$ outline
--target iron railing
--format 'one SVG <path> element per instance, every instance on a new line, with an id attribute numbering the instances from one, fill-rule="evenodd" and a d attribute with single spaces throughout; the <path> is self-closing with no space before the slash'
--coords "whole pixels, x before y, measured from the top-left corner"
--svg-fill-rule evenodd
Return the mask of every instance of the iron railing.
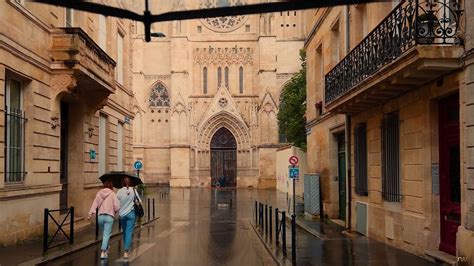
<path id="1" fill-rule="evenodd" d="M 43 239 L 43 251 L 44 253 L 50 248 L 61 246 L 69 243 L 71 246 L 74 242 L 74 207 L 66 209 L 62 209 L 50 210 L 47 208 L 44 209 L 44 216 Z M 61 223 L 58 222 L 55 217 L 50 214 L 54 212 L 60 212 L 64 210 L 68 212 L 63 218 Z M 54 222 L 56 230 L 52 236 L 49 235 L 49 217 Z M 65 239 L 65 240 L 58 243 L 53 246 L 51 246 L 54 241 L 58 235 L 60 231 Z M 68 225 L 65 224 L 69 217 L 69 234 L 64 231 L 63 228 Z"/>
<path id="2" fill-rule="evenodd" d="M 407 51 L 419 44 L 426 45 L 458 45 L 462 43 L 462 39 L 460 27 L 460 19 L 462 11 L 458 0 L 402 0 L 400 4 L 356 47 L 325 76 L 325 103 L 330 103 L 341 96 L 388 64 L 392 63 Z"/>

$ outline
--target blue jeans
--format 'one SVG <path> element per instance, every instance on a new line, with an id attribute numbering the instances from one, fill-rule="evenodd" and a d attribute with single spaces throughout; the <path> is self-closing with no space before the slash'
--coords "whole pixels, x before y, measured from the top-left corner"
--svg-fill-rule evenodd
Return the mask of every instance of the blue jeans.
<path id="1" fill-rule="evenodd" d="M 128 214 L 120 218 L 121 225 L 123 232 L 124 249 L 125 251 L 129 251 L 131 246 L 133 236 L 133 232 L 136 218 L 135 211 L 132 209 Z"/>
<path id="2" fill-rule="evenodd" d="M 103 232 L 103 237 L 102 241 L 101 250 L 104 251 L 108 249 L 108 243 L 111 235 L 113 223 L 114 223 L 114 219 L 112 216 L 105 214 L 100 214 L 98 217 L 98 221 L 99 227 Z"/>

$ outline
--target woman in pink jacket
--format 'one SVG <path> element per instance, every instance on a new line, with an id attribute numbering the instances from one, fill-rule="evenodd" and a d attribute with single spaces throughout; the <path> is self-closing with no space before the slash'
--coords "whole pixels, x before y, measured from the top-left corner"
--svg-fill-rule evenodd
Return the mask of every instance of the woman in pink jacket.
<path id="1" fill-rule="evenodd" d="M 105 181 L 103 187 L 97 194 L 88 214 L 89 221 L 95 214 L 98 207 L 98 221 L 99 227 L 103 232 L 103 236 L 101 248 L 101 258 L 105 260 L 108 256 L 108 244 L 111 233 L 115 215 L 120 209 L 120 204 L 115 194 L 112 189 L 113 189 L 112 183 Z"/>

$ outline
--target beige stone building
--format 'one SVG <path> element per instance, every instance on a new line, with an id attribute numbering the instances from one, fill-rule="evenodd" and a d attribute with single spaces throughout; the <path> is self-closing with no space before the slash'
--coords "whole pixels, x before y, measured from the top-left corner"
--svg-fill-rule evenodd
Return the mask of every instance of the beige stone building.
<path id="1" fill-rule="evenodd" d="M 0 103 L 3 114 L 0 118 L 1 133 L 0 144 L 4 150 L 0 157 L 0 169 L 4 176 L 0 181 L 0 244 L 8 244 L 41 234 L 44 208 L 56 209 L 74 206 L 77 218 L 84 218 L 94 196 L 101 184 L 98 179 L 99 175 L 110 170 L 129 170 L 132 158 L 132 129 L 129 123 L 134 116 L 130 111 L 133 96 L 131 82 L 130 54 L 132 26 L 129 22 L 21 0 L 5 0 L 0 2 Z"/>
<path id="2" fill-rule="evenodd" d="M 301 66 L 298 55 L 304 40 L 304 20 L 301 12 L 292 12 L 281 13 L 160 23 L 152 25 L 152 31 L 165 33 L 166 38 L 155 38 L 149 43 L 145 43 L 142 36 L 137 36 L 133 41 L 134 58 L 133 65 L 133 83 L 135 94 L 133 109 L 134 115 L 134 157 L 144 161 L 144 178 L 148 184 L 168 184 L 172 186 L 193 187 L 227 186 L 268 188 L 276 188 L 276 175 L 275 170 L 276 152 L 279 142 L 277 115 L 281 88 Z M 252 1 L 175 1 L 153 1 L 151 9 L 157 12 L 256 2 Z"/>
<path id="3" fill-rule="evenodd" d="M 306 17 L 313 22 L 306 43 L 308 58 L 308 126 L 311 130 L 308 140 L 308 170 L 322 173 L 325 205 L 330 218 L 342 218 L 350 229 L 421 256 L 449 258 L 449 255 L 467 258 L 470 264 L 474 264 L 473 163 L 472 148 L 473 87 L 473 61 L 474 7 L 472 1 L 449 1 L 445 0 L 423 1 L 404 0 L 399 3 L 384 3 L 335 8 L 308 12 Z M 351 177 L 341 182 L 341 176 Z"/>

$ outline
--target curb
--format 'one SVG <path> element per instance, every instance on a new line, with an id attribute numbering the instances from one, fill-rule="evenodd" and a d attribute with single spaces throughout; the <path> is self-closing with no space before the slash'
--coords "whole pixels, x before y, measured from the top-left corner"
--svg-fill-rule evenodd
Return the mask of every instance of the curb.
<path id="1" fill-rule="evenodd" d="M 62 250 L 56 251 L 52 253 L 22 263 L 17 265 L 23 266 L 32 265 L 42 265 L 64 257 L 83 250 L 87 248 L 91 247 L 101 242 L 102 238 L 97 240 L 92 240 L 81 243 L 73 246 L 69 246 L 66 250 Z M 160 217 L 156 218 L 145 222 L 140 225 L 136 225 L 134 231 L 141 230 L 142 227 L 157 221 Z M 121 231 L 111 234 L 110 239 L 112 239 L 120 235 L 123 235 Z"/>
<path id="2" fill-rule="evenodd" d="M 309 227 L 297 219 L 296 220 L 296 226 L 297 226 L 305 231 L 310 234 L 316 237 L 321 240 L 326 240 L 330 239 L 317 231 Z M 291 217 L 290 215 L 286 215 L 287 222 L 288 220 L 290 224 L 291 226 Z"/>
<path id="3" fill-rule="evenodd" d="M 277 265 L 281 266 L 284 265 L 292 265 L 289 259 L 287 258 L 282 258 L 283 262 L 283 265 L 282 262 L 274 253 L 266 242 L 258 232 L 255 226 L 253 225 L 252 220 L 248 220 L 248 222 L 252 228 L 255 233 L 258 237 L 265 248 Z"/>

